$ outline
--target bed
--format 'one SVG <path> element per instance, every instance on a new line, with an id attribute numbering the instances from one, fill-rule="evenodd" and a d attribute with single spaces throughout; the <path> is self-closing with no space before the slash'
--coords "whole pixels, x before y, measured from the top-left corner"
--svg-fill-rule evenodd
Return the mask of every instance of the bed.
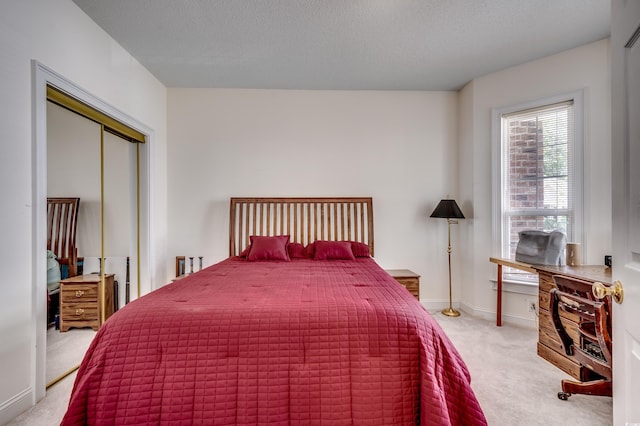
<path id="1" fill-rule="evenodd" d="M 335 425 L 483 425 L 487 422 L 470 386 L 470 374 L 457 351 L 438 325 L 413 296 L 381 268 L 372 257 L 374 253 L 373 207 L 371 198 L 231 198 L 230 203 L 229 258 L 154 291 L 126 305 L 107 320 L 97 333 L 80 366 L 63 424 L 181 424 L 260 425 L 264 424 Z"/>

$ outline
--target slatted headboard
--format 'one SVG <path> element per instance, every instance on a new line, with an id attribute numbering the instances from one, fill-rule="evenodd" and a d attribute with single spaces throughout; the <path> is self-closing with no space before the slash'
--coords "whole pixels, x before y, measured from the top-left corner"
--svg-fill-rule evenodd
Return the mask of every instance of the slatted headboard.
<path id="1" fill-rule="evenodd" d="M 359 197 L 355 198 L 345 197 L 332 198 L 326 197 L 298 198 L 234 198 L 230 198 L 230 229 L 229 252 L 230 256 L 239 255 L 249 244 L 249 236 L 254 235 L 270 236 L 277 235 L 290 235 L 290 241 L 306 245 L 317 240 L 330 240 L 334 241 L 345 240 L 356 241 L 368 244 L 371 255 L 374 254 L 373 210 L 371 197 Z"/>

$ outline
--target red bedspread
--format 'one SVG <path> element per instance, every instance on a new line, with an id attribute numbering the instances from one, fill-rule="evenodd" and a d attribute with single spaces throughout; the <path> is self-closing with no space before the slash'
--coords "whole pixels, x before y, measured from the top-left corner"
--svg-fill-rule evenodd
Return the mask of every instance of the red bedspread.
<path id="1" fill-rule="evenodd" d="M 233 257 L 146 295 L 115 313 L 100 329 L 81 364 L 63 424 L 223 424 L 428 425 L 486 425 L 484 415 L 470 387 L 470 377 L 464 362 L 437 323 L 406 290 L 369 258 L 346 261 L 294 260 L 290 262 L 249 262 Z"/>

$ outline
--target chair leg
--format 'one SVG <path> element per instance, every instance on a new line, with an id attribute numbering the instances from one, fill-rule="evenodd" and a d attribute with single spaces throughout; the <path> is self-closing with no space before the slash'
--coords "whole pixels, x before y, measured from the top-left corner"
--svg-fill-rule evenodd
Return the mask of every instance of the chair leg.
<path id="1" fill-rule="evenodd" d="M 565 400 L 572 394 L 581 394 L 601 396 L 612 396 L 612 382 L 608 380 L 597 380 L 586 382 L 578 382 L 566 380 L 562 380 L 562 392 L 557 393 L 559 398 Z"/>

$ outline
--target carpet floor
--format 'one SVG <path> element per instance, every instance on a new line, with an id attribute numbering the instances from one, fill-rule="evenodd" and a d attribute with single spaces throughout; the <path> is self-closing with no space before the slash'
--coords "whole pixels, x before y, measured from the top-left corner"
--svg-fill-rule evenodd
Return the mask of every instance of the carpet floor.
<path id="1" fill-rule="evenodd" d="M 520 327 L 507 324 L 497 328 L 494 322 L 476 318 L 463 313 L 461 317 L 453 318 L 437 313 L 435 317 L 463 357 L 471 373 L 473 388 L 490 425 L 565 426 L 605 426 L 612 425 L 612 397 L 573 395 L 566 401 L 560 400 L 556 395 L 561 389 L 561 379 L 573 379 L 562 371 L 537 355 L 537 329 Z"/>
<path id="2" fill-rule="evenodd" d="M 612 425 L 612 398 L 574 395 L 565 402 L 557 398 L 561 380 L 571 377 L 536 355 L 537 330 L 526 328 L 506 324 L 498 328 L 491 322 L 464 314 L 460 317 L 452 318 L 437 313 L 433 315 L 465 359 L 472 377 L 472 386 L 483 409 L 490 425 L 549 426 L 605 426 Z M 75 372 L 49 389 L 44 399 L 35 406 L 12 421 L 9 425 L 44 426 L 59 424 L 66 409 L 76 373 Z"/>
<path id="3" fill-rule="evenodd" d="M 47 331 L 46 383 L 48 384 L 67 372 L 72 368 L 79 365 L 96 332 L 89 328 L 77 329 L 71 329 L 66 332 L 61 332 L 50 327 Z"/>

